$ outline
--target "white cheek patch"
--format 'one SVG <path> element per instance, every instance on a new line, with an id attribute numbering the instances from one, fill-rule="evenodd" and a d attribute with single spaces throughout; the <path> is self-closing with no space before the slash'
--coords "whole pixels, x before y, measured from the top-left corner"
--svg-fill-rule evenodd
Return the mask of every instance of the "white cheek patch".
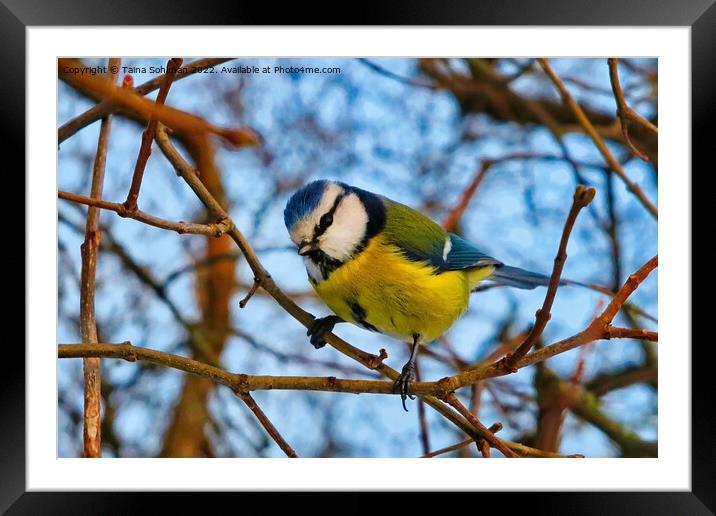
<path id="1" fill-rule="evenodd" d="M 343 262 L 353 254 L 364 238 L 368 222 L 368 215 L 363 204 L 355 193 L 351 193 L 340 202 L 333 216 L 333 223 L 320 238 L 320 247 L 328 256 Z"/>
<path id="2" fill-rule="evenodd" d="M 329 211 L 333 206 L 337 197 L 343 193 L 344 193 L 344 189 L 336 183 L 329 183 L 325 189 L 318 206 L 312 213 L 315 218 L 315 223 L 317 224 L 321 216 Z"/>

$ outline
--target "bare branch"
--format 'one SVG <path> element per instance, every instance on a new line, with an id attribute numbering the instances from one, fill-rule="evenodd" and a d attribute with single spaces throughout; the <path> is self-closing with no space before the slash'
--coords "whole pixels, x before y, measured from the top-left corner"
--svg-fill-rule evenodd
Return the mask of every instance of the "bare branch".
<path id="1" fill-rule="evenodd" d="M 478 170 L 473 179 L 463 193 L 459 201 L 444 220 L 443 227 L 449 231 L 455 231 L 459 222 L 473 197 L 477 189 L 484 179 L 487 173 L 494 163 L 488 160 L 483 160 Z"/>
<path id="2" fill-rule="evenodd" d="M 218 127 L 197 116 L 165 105 L 161 105 L 143 97 L 132 90 L 116 86 L 114 83 L 104 80 L 91 74 L 85 65 L 75 60 L 62 58 L 58 60 L 59 77 L 71 86 L 75 88 L 91 92 L 95 95 L 136 113 L 148 120 L 154 118 L 173 129 L 198 138 L 204 138 L 208 135 L 213 134 L 223 139 L 227 143 L 235 147 L 252 146 L 257 145 L 260 139 L 257 133 L 248 128 L 224 128 Z M 72 73 L 67 70 L 87 69 L 87 73 Z"/>
<path id="3" fill-rule="evenodd" d="M 162 229 L 174 231 L 180 234 L 198 234 L 217 237 L 222 235 L 228 230 L 228 226 L 223 222 L 208 224 L 202 224 L 168 221 L 146 213 L 137 209 L 131 210 L 122 203 L 115 203 L 95 198 L 87 197 L 69 192 L 59 191 L 58 198 L 85 205 L 95 208 L 99 208 L 112 211 L 123 217 L 131 218 L 149 225 Z"/>
<path id="4" fill-rule="evenodd" d="M 141 143 L 129 191 L 124 206 L 131 212 L 137 210 L 137 201 L 146 164 L 151 153 L 151 148 L 154 138 L 158 121 L 156 117 L 150 116 L 146 129 L 142 133 Z M 160 88 L 155 103 L 162 106 L 165 102 L 171 85 L 183 61 L 181 58 L 171 58 L 167 64 L 167 71 L 163 76 Z"/>
<path id="5" fill-rule="evenodd" d="M 560 93 L 563 101 L 573 112 L 578 122 L 593 141 L 609 166 L 624 182 L 630 190 L 655 219 L 658 219 L 658 211 L 654 204 L 648 199 L 641 188 L 628 177 L 618 160 L 616 160 L 579 105 L 571 95 L 564 84 L 554 71 L 546 58 L 539 58 L 538 61 L 545 72 L 556 86 Z"/>
<path id="6" fill-rule="evenodd" d="M 658 265 L 658 256 L 655 256 L 632 275 L 617 293 L 602 314 L 595 318 L 586 329 L 568 338 L 547 346 L 527 355 L 515 363 L 515 368 L 519 369 L 537 363 L 580 346 L 597 340 L 609 338 L 609 327 L 616 314 L 633 292 Z M 482 363 L 452 376 L 443 378 L 435 383 L 441 384 L 446 393 L 488 378 L 507 375 L 510 371 L 504 368 L 500 361 L 490 364 Z"/>
<path id="7" fill-rule="evenodd" d="M 88 110 L 65 123 L 58 130 L 58 143 L 62 143 L 67 139 L 83 128 L 111 114 L 121 111 L 121 106 L 108 101 L 103 101 Z M 207 69 L 208 68 L 231 60 L 231 58 L 207 58 L 193 61 L 181 68 L 174 80 L 177 81 Z M 136 87 L 133 91 L 140 95 L 145 95 L 159 88 L 164 79 L 164 75 L 160 75 Z"/>
<path id="8" fill-rule="evenodd" d="M 482 438 L 488 442 L 493 447 L 497 449 L 505 455 L 505 457 L 512 458 L 520 457 L 519 455 L 510 449 L 505 442 L 498 438 L 486 427 L 460 402 L 455 394 L 451 393 L 446 397 L 446 401 L 452 406 L 476 428 L 477 428 L 480 433 Z"/>
<path id="9" fill-rule="evenodd" d="M 95 315 L 95 288 L 97 257 L 101 236 L 99 229 L 99 209 L 95 207 L 88 208 L 85 232 L 85 238 L 81 248 L 80 317 L 80 332 L 84 343 L 96 343 L 98 339 Z M 101 375 L 99 358 L 88 358 L 83 361 L 84 387 L 83 439 L 83 453 L 85 457 L 101 458 Z M 99 199 L 102 195 L 111 117 L 102 119 L 93 169 L 90 197 Z M 112 57 L 109 61 L 109 70 L 116 69 L 121 61 Z M 108 77 L 112 83 L 116 78 L 116 72 Z"/>
<path id="10" fill-rule="evenodd" d="M 115 358 L 133 362 L 140 360 L 155 364 L 180 370 L 198 376 L 207 378 L 216 383 L 226 386 L 239 396 L 258 390 L 294 390 L 397 395 L 392 381 L 363 380 L 351 380 L 326 377 L 268 376 L 231 373 L 219 367 L 181 356 L 132 345 L 130 342 L 117 343 L 77 344 L 58 344 L 58 359 L 96 357 Z M 425 397 L 425 402 L 433 407 L 433 400 L 438 403 L 437 410 L 471 436 L 473 441 L 481 439 L 492 440 L 498 444 L 501 450 L 507 448 L 522 456 L 560 456 L 556 454 L 542 455 L 548 452 L 528 447 L 522 444 L 499 439 L 493 435 L 502 427 L 493 425 L 488 429 L 477 422 L 482 428 L 477 430 L 460 415 L 455 413 L 434 398 L 425 394 L 429 392 L 441 392 L 442 387 L 439 382 L 417 382 L 411 386 L 415 392 Z M 456 405 L 460 407 L 475 421 L 474 416 L 457 401 Z M 516 456 L 513 452 L 507 451 L 506 456 Z"/>
<path id="11" fill-rule="evenodd" d="M 648 156 L 634 146 L 629 137 L 628 126 L 628 119 L 640 124 L 647 129 L 658 135 L 658 128 L 635 111 L 627 104 L 621 86 L 618 73 L 618 62 L 616 58 L 609 58 L 608 63 L 610 74 L 610 78 L 612 89 L 617 105 L 617 115 L 619 119 L 624 139 L 632 153 L 645 161 L 649 161 Z"/>
<path id="12" fill-rule="evenodd" d="M 542 307 L 536 312 L 535 323 L 527 336 L 514 353 L 508 355 L 498 363 L 507 371 L 516 372 L 515 364 L 525 356 L 543 332 L 551 316 L 551 308 L 559 286 L 562 272 L 567 256 L 566 249 L 573 226 L 580 211 L 591 203 L 595 195 L 595 188 L 587 188 L 580 185 L 575 190 L 571 207 L 566 221 L 563 230 L 558 251 L 554 264 L 548 287 Z"/>
<path id="13" fill-rule="evenodd" d="M 288 457 L 294 458 L 298 458 L 298 456 L 291 446 L 284 439 L 272 423 L 258 405 L 250 394 L 246 393 L 240 393 L 239 395 L 242 400 L 253 413 L 269 435 L 278 445 Z"/>

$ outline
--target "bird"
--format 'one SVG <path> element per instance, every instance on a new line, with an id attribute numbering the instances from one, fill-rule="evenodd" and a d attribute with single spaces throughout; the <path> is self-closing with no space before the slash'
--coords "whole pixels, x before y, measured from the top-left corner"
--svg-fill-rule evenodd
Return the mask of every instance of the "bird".
<path id="1" fill-rule="evenodd" d="M 331 332 L 336 324 L 347 322 L 410 344 L 410 355 L 395 383 L 395 391 L 400 393 L 403 408 L 407 411 L 406 398 L 414 399 L 409 387 L 416 377 L 416 358 L 420 346 L 429 344 L 445 333 L 467 310 L 471 293 L 485 280 L 522 289 L 532 289 L 550 284 L 548 276 L 504 264 L 456 234 L 449 232 L 422 212 L 383 196 L 335 180 L 319 179 L 304 185 L 289 198 L 284 211 L 284 221 L 290 237 L 304 263 L 309 281 L 318 296 L 334 314 L 316 319 L 306 332 L 316 350 L 326 345 L 324 333 Z"/>

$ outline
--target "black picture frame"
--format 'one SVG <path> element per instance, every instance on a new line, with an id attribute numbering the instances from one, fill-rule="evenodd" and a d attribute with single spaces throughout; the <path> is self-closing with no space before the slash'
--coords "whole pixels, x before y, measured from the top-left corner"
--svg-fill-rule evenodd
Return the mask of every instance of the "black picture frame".
<path id="1" fill-rule="evenodd" d="M 705 174 L 713 169 L 711 133 L 708 129 L 715 115 L 713 98 L 716 87 L 716 0 L 546 0 L 541 2 L 512 0 L 440 3 L 420 1 L 362 4 L 355 10 L 348 4 L 321 7 L 320 14 L 310 11 L 306 3 L 282 4 L 280 8 L 251 3 L 179 0 L 167 1 L 114 0 L 110 1 L 66 0 L 0 0 L 0 61 L 5 72 L 0 84 L 1 140 L 19 161 L 12 170 L 8 164 L 5 173 L 19 178 L 18 170 L 24 170 L 24 153 L 25 121 L 25 88 L 26 57 L 25 29 L 32 25 L 278 25 L 302 22 L 312 25 L 503 25 L 594 26 L 598 25 L 645 26 L 691 26 L 692 118 L 692 168 Z M 528 493 L 481 493 L 475 510 L 487 506 L 487 495 L 500 505 L 508 498 L 510 510 L 522 505 L 533 514 L 713 514 L 716 504 L 714 492 L 715 432 L 713 410 L 708 408 L 711 390 L 706 346 L 692 346 L 692 492 Z M 4 367 L 0 380 L 0 510 L 12 514 L 129 514 L 146 507 L 148 493 L 51 493 L 25 492 L 25 366 L 25 350 L 8 339 L 3 348 Z M 161 502 L 166 513 L 174 506 L 190 510 L 184 493 L 163 493 Z M 355 493 L 356 504 L 342 502 L 344 507 L 369 510 L 376 499 Z M 405 510 L 407 502 L 421 502 L 418 493 L 395 501 L 395 510 Z M 288 497 L 271 497 L 272 505 L 286 499 L 299 506 L 305 495 L 296 493 Z M 212 506 L 231 502 L 228 495 L 212 495 Z M 24 264 L 26 257 L 14 252 L 12 258 Z M 267 503 L 243 498 L 241 504 Z M 687 349 L 688 343 L 671 343 Z"/>

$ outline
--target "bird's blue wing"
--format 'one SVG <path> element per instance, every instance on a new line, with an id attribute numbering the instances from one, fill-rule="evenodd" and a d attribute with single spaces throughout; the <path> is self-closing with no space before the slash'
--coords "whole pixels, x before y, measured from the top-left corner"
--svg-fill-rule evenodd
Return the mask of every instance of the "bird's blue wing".
<path id="1" fill-rule="evenodd" d="M 441 257 L 441 268 L 444 270 L 458 270 L 477 267 L 494 266 L 501 266 L 502 262 L 484 253 L 467 241 L 452 233 L 448 233 L 449 242 L 443 249 L 443 253 Z"/>
<path id="2" fill-rule="evenodd" d="M 425 263 L 434 267 L 438 272 L 496 265 L 501 265 L 499 261 L 482 252 L 468 242 L 454 234 L 447 231 L 428 217 L 421 213 L 406 206 L 386 199 L 387 218 L 383 234 L 385 241 L 399 248 L 404 256 L 411 260 Z"/>

